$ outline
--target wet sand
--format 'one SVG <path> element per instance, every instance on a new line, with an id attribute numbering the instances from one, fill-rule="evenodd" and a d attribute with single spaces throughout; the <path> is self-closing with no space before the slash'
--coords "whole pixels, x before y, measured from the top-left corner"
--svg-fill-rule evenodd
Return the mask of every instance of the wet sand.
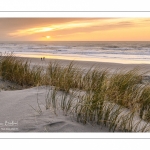
<path id="1" fill-rule="evenodd" d="M 88 69 L 92 67 L 96 67 L 102 69 L 106 69 L 112 72 L 114 71 L 121 70 L 128 70 L 137 69 L 141 72 L 147 74 L 145 75 L 150 75 L 150 64 L 129 64 L 113 63 L 101 62 L 85 61 L 75 61 L 59 59 L 50 59 L 46 58 L 45 60 L 41 60 L 40 58 L 32 58 L 22 57 L 20 58 L 24 60 L 28 60 L 30 61 L 32 65 L 36 65 L 47 66 L 50 61 L 53 62 L 58 62 L 62 65 L 67 65 L 72 62 L 78 67 L 82 69 L 82 68 L 84 69 Z"/>

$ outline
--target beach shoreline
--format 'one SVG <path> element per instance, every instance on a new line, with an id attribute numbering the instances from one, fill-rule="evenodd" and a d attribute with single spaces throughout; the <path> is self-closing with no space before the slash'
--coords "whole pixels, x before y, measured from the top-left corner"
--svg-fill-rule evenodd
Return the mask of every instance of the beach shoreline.
<path id="1" fill-rule="evenodd" d="M 53 59 L 45 58 L 45 60 L 41 60 L 42 56 L 41 58 L 25 57 L 16 57 L 19 59 L 24 60 L 28 60 L 33 65 L 47 66 L 49 63 L 50 62 L 57 62 L 62 65 L 67 65 L 71 63 L 72 61 L 74 65 L 82 69 L 82 68 L 85 69 L 90 69 L 91 67 L 95 68 L 93 67 L 104 70 L 109 70 L 110 72 L 123 71 L 127 71 L 135 69 L 137 69 L 141 72 L 139 73 L 144 73 L 146 75 L 150 75 L 150 64 L 130 64 L 116 63 L 104 62 L 88 61 L 71 60 L 57 59 Z"/>

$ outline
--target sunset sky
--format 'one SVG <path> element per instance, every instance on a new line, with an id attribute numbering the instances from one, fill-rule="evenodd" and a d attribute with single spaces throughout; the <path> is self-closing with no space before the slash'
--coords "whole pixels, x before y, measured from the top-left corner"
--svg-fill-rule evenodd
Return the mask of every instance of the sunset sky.
<path id="1" fill-rule="evenodd" d="M 0 41 L 150 41 L 150 18 L 0 18 Z"/>

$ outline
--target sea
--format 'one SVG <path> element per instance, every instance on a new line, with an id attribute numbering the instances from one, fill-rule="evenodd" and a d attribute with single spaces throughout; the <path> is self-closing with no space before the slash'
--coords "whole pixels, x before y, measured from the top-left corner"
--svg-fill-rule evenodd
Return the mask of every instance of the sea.
<path id="1" fill-rule="evenodd" d="M 57 59 L 74 60 L 85 61 L 106 62 L 114 63 L 133 64 L 150 64 L 150 41 L 129 41 L 107 41 L 109 42 L 103 41 L 105 42 L 99 41 L 73 41 L 65 42 L 67 41 L 62 42 L 44 41 L 29 42 L 25 41 L 26 42 L 0 42 L 0 55 L 5 55 L 8 53 L 12 53 L 17 56 L 22 57 L 34 57 L 39 58 L 44 57 L 50 59 Z"/>

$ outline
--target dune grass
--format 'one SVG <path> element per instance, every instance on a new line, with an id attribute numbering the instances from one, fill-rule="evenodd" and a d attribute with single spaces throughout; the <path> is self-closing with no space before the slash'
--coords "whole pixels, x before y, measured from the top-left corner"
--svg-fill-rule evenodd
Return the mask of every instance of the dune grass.
<path id="1" fill-rule="evenodd" d="M 109 82 L 108 90 L 108 99 L 111 101 L 113 101 L 128 108 L 133 108 L 134 104 L 137 103 L 137 98 L 139 94 L 139 90 L 141 90 L 139 86 L 139 85 L 142 81 L 142 77 L 138 72 L 136 69 L 125 72 L 119 72 L 115 74 L 112 75 Z"/>
<path id="2" fill-rule="evenodd" d="M 43 69 L 41 67 L 35 66 L 31 68 L 30 63 L 28 61 L 24 62 L 20 59 L 16 59 L 16 57 L 12 55 L 6 55 L 8 56 L 4 56 L 2 61 L 1 64 L 1 75 L 4 80 L 8 80 L 16 83 L 22 86 L 26 85 L 27 86 L 36 86 L 37 84 L 41 84 L 42 80 L 42 73 Z"/>
<path id="3" fill-rule="evenodd" d="M 82 77 L 81 71 L 79 71 L 77 67 L 76 69 L 73 64 L 73 62 L 72 62 L 67 66 L 62 66 L 56 62 L 52 63 L 53 62 L 50 62 L 46 71 L 46 78 L 47 84 L 49 84 L 57 87 L 61 90 L 63 90 L 67 92 L 71 89 L 69 88 L 76 88 L 80 87 L 80 82 L 82 81 L 80 81 Z"/>
<path id="4" fill-rule="evenodd" d="M 38 66 L 31 66 L 30 62 L 26 61 L 24 62 L 12 55 L 6 55 L 1 59 L 0 64 L 0 72 L 3 79 L 11 81 L 23 86 L 35 86 L 40 85 L 53 86 L 54 88 L 50 89 L 45 99 L 46 109 L 53 109 L 55 114 L 57 114 L 58 106 L 63 111 L 64 115 L 73 115 L 78 122 L 87 123 L 95 123 L 109 127 L 110 131 L 138 132 L 145 132 L 150 130 L 149 126 L 150 116 L 150 87 L 147 85 L 142 85 L 142 76 L 137 69 L 132 70 L 128 71 L 119 71 L 110 76 L 109 70 L 102 70 L 99 68 L 92 68 L 86 71 L 81 68 L 77 67 L 71 62 L 69 65 L 63 66 L 57 62 L 50 62 L 47 68 L 43 68 Z M 57 96 L 60 90 L 62 91 L 61 95 Z M 139 117 L 138 121 L 135 120 L 135 116 Z"/>
<path id="5" fill-rule="evenodd" d="M 149 86 L 145 86 L 142 90 L 141 94 L 140 95 L 138 103 L 139 102 L 140 117 L 145 120 L 148 121 L 150 121 L 150 87 Z"/>

